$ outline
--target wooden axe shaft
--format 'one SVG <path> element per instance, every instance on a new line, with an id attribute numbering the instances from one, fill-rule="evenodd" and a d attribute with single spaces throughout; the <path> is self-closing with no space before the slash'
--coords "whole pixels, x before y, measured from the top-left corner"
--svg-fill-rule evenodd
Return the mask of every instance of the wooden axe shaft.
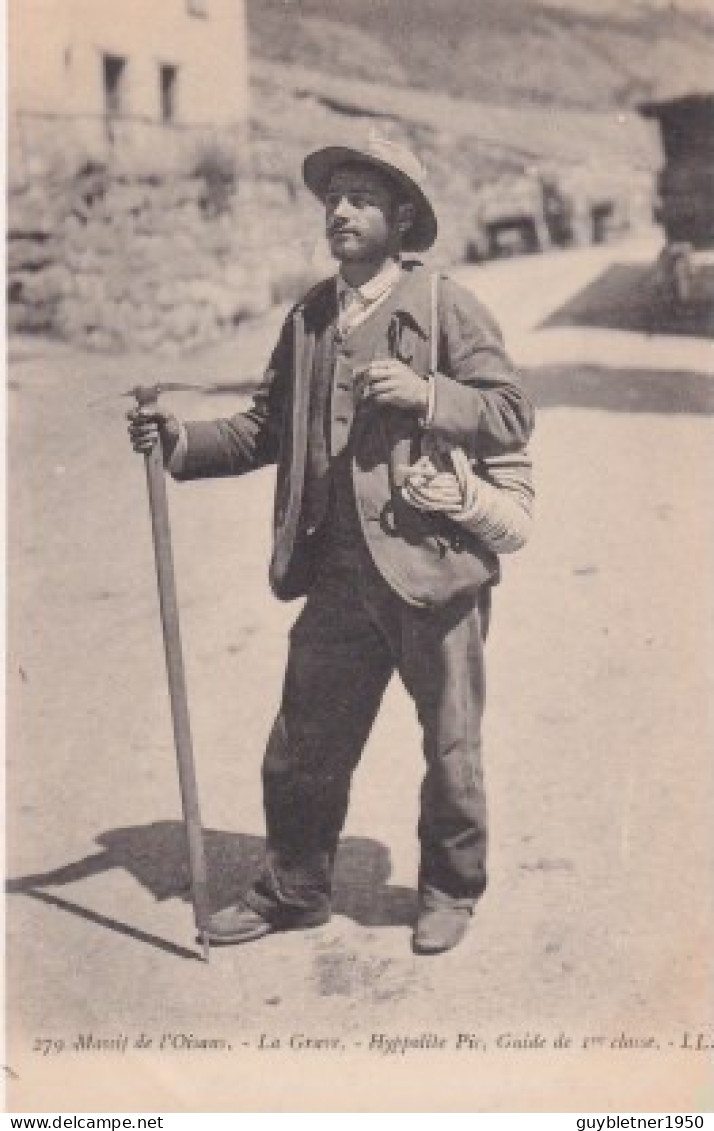
<path id="1" fill-rule="evenodd" d="M 156 443 L 145 457 L 146 474 L 150 506 L 157 580 L 180 790 L 187 836 L 193 905 L 196 926 L 202 942 L 204 957 L 208 961 L 207 923 L 210 912 L 207 871 L 199 806 L 180 631 L 166 486 L 160 443 Z"/>

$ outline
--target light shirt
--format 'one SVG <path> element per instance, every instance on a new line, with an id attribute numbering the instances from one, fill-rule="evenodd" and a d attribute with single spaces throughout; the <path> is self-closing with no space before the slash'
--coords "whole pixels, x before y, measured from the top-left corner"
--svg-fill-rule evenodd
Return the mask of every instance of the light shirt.
<path id="1" fill-rule="evenodd" d="M 399 260 L 390 258 L 375 275 L 359 287 L 352 287 L 339 273 L 336 278 L 338 309 L 337 329 L 340 334 L 347 334 L 366 320 L 380 304 L 386 300 L 401 277 L 402 269 Z"/>
<path id="2" fill-rule="evenodd" d="M 389 259 L 374 276 L 358 287 L 352 287 L 339 273 L 336 278 L 338 308 L 337 331 L 340 336 L 345 336 L 365 321 L 389 296 L 401 277 L 402 271 L 401 262 L 397 259 Z M 424 427 L 428 426 L 433 418 L 435 401 L 435 391 L 433 378 L 431 375 L 428 379 L 428 403 L 426 412 L 420 422 Z"/>

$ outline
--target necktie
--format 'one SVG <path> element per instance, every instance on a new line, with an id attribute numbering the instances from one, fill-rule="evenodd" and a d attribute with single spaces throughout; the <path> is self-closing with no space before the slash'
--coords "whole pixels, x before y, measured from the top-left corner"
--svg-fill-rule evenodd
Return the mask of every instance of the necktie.
<path id="1" fill-rule="evenodd" d="M 364 310 L 366 305 L 364 301 L 356 290 L 350 288 L 342 291 L 340 297 L 340 306 L 338 318 L 338 330 L 343 335 L 348 333 L 359 319 Z"/>

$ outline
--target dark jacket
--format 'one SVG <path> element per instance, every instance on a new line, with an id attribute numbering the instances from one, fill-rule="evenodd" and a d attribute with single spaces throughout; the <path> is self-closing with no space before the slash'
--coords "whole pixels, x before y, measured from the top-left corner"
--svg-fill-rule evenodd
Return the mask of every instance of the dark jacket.
<path id="1" fill-rule="evenodd" d="M 317 505 L 327 470 L 325 448 L 316 440 L 329 429 L 329 393 L 335 361 L 334 328 L 337 310 L 334 279 L 328 279 L 312 290 L 287 316 L 263 381 L 248 410 L 229 419 L 187 424 L 188 448 L 179 479 L 237 475 L 277 461 L 273 554 L 270 575 L 275 595 L 286 600 L 302 595 L 310 585 L 326 506 Z M 498 563 L 494 554 L 442 516 L 422 513 L 405 503 L 399 489 L 401 468 L 418 457 L 422 430 L 414 412 L 369 405 L 357 411 L 350 433 L 349 452 L 357 511 L 367 547 L 384 578 L 409 603 L 425 606 L 441 604 L 456 594 L 474 591 L 497 576 Z M 501 333 L 486 310 L 463 288 L 446 277 L 441 280 L 439 303 L 439 371 L 435 376 L 435 407 L 430 427 L 452 442 L 484 457 L 521 449 L 533 428 L 533 409 L 503 348 Z M 429 273 L 417 262 L 408 264 L 389 298 L 348 338 L 355 368 L 379 356 L 397 356 L 426 378 L 429 369 L 430 305 Z"/>

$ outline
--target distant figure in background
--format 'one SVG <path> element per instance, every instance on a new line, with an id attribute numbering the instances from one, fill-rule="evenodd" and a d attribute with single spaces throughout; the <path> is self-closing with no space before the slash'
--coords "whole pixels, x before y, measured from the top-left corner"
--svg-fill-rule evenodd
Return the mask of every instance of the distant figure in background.
<path id="1" fill-rule="evenodd" d="M 136 451 L 145 452 L 160 440 L 167 469 L 178 480 L 237 475 L 278 462 L 270 584 L 280 600 L 308 596 L 291 634 L 281 706 L 262 763 L 267 843 L 265 866 L 240 904 L 215 912 L 208 926 L 212 942 L 241 943 L 277 930 L 315 926 L 329 920 L 333 863 L 346 814 L 350 783 L 391 675 L 396 668 L 417 708 L 426 766 L 420 797 L 418 907 L 412 948 L 423 955 L 449 950 L 462 939 L 486 883 L 487 823 L 482 771 L 483 649 L 500 550 L 514 549 L 526 539 L 532 496 L 529 462 L 522 452 L 533 427 L 533 410 L 504 351 L 500 332 L 485 309 L 464 289 L 442 276 L 435 305 L 433 277 L 411 253 L 428 249 L 436 238 L 437 222 L 418 159 L 404 147 L 373 136 L 366 147 L 328 147 L 309 154 L 303 165 L 304 182 L 325 205 L 327 237 L 340 272 L 317 285 L 287 316 L 262 384 L 249 409 L 228 419 L 183 424 L 167 411 L 131 412 L 130 434 Z M 505 482 L 498 486 L 498 461 L 506 465 Z"/>

